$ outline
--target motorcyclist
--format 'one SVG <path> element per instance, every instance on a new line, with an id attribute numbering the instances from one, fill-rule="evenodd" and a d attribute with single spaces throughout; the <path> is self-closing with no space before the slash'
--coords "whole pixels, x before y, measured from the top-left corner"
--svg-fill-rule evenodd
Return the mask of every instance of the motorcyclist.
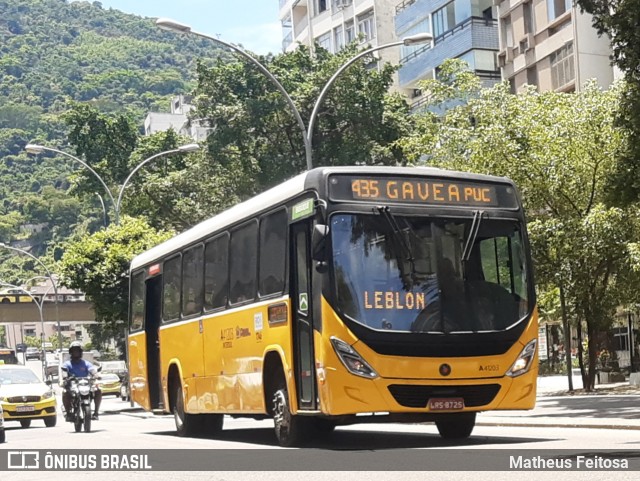
<path id="1" fill-rule="evenodd" d="M 64 374 L 66 368 L 66 377 L 73 376 L 77 378 L 85 378 L 97 375 L 98 371 L 97 367 L 90 362 L 82 359 L 83 351 L 80 341 L 75 341 L 71 343 L 68 351 L 70 355 L 70 359 L 64 362 L 62 366 Z M 66 415 L 66 421 L 73 421 L 71 401 L 71 394 L 69 391 L 69 382 L 67 378 L 64 384 L 64 389 L 62 395 L 62 400 Z M 95 409 L 91 419 L 98 420 L 98 416 L 102 393 L 98 386 L 95 386 L 94 399 Z"/>

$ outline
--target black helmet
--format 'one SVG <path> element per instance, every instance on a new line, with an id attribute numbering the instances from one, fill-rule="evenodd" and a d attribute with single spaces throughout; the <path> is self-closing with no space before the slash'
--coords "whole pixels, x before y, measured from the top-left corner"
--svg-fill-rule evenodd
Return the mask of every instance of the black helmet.
<path id="1" fill-rule="evenodd" d="M 71 354 L 72 349 L 77 348 L 79 349 L 82 354 L 82 350 L 83 351 L 82 345 L 79 341 L 75 341 L 71 343 L 68 350 L 69 354 Z"/>

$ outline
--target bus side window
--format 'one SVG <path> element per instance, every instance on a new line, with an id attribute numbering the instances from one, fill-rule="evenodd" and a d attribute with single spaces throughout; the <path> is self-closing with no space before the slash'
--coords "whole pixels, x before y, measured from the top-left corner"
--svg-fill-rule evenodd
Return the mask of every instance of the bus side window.
<path id="1" fill-rule="evenodd" d="M 202 266 L 203 260 L 203 247 L 200 245 L 185 251 L 183 256 L 182 267 L 183 284 L 182 285 L 182 312 L 183 316 L 189 316 L 201 312 L 203 303 L 203 278 L 202 280 L 203 272 Z"/>
<path id="2" fill-rule="evenodd" d="M 179 255 L 169 260 L 164 262 L 163 271 L 163 321 L 166 322 L 180 318 L 181 282 L 181 256 Z"/>
<path id="3" fill-rule="evenodd" d="M 256 278 L 258 227 L 257 222 L 251 222 L 231 232 L 230 255 L 229 254 L 230 264 L 230 289 L 229 300 L 231 304 L 235 304 L 254 299 L 256 290 Z"/>
<path id="4" fill-rule="evenodd" d="M 228 275 L 228 253 L 229 235 L 226 233 L 218 237 L 207 243 L 205 249 L 204 271 L 205 279 L 205 310 L 210 310 L 225 307 L 227 303 L 228 299 L 229 276 Z"/>
<path id="5" fill-rule="evenodd" d="M 287 225 L 287 213 L 285 209 L 283 209 L 264 217 L 260 222 L 259 290 L 260 296 L 267 296 L 271 294 L 280 293 L 284 290 L 285 277 Z"/>

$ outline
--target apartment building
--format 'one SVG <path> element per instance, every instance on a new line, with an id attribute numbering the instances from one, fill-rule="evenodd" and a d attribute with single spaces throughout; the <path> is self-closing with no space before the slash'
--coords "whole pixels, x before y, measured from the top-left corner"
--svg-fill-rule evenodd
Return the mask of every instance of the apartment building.
<path id="1" fill-rule="evenodd" d="M 182 95 L 178 95 L 171 99 L 170 113 L 149 112 L 146 117 L 144 123 L 144 127 L 145 135 L 149 136 L 154 133 L 171 129 L 182 135 L 190 137 L 196 142 L 205 140 L 210 129 L 196 120 L 189 120 L 188 114 L 195 108 L 191 103 L 191 97 Z"/>
<path id="2" fill-rule="evenodd" d="M 360 38 L 362 45 L 379 46 L 396 40 L 393 24 L 393 18 L 397 0 L 280 0 L 280 16 L 283 34 L 283 51 L 292 51 L 299 45 L 313 46 L 315 42 L 329 51 L 336 53 L 346 45 Z M 397 64 L 400 58 L 399 48 L 388 48 L 378 52 L 378 56 L 382 61 Z"/>
<path id="3" fill-rule="evenodd" d="M 496 54 L 499 48 L 497 9 L 494 4 L 495 0 L 405 0 L 396 4 L 394 20 L 394 25 L 397 38 L 402 38 L 420 32 L 430 32 L 434 38 L 432 44 L 403 47 L 401 53 L 401 66 L 398 73 L 400 89 L 412 100 L 415 108 L 420 105 L 421 92 L 418 85 L 421 80 L 437 77 L 439 67 L 447 58 L 459 58 L 466 61 L 482 80 L 484 85 L 488 87 L 501 80 Z"/>
<path id="4" fill-rule="evenodd" d="M 581 13 L 571 0 L 493 0 L 497 6 L 500 23 L 500 50 L 498 58 L 503 78 L 509 80 L 513 93 L 521 90 L 525 84 L 536 85 L 540 91 L 553 90 L 567 92 L 579 91 L 582 85 L 589 79 L 596 79 L 599 85 L 606 87 L 612 83 L 616 74 L 610 60 L 611 51 L 609 37 L 598 37 L 596 30 L 592 26 L 592 16 Z"/>

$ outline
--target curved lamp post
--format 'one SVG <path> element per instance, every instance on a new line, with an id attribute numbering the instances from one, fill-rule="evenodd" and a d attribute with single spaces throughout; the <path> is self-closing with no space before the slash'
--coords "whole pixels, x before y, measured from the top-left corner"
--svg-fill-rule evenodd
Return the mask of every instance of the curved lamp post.
<path id="1" fill-rule="evenodd" d="M 25 149 L 28 153 L 37 154 L 45 151 L 49 151 L 64 155 L 69 158 L 78 162 L 84 166 L 97 178 L 104 188 L 112 204 L 114 211 L 116 224 L 119 224 L 120 216 L 120 202 L 123 194 L 124 188 L 131 177 L 141 167 L 150 161 L 158 157 L 175 153 L 192 152 L 200 149 L 200 145 L 193 143 L 184 145 L 174 149 L 158 153 L 144 160 L 134 168 L 134 169 L 129 175 L 120 189 L 117 201 L 115 200 L 111 190 L 99 174 L 90 166 L 84 161 L 75 156 L 57 149 L 36 144 L 27 144 Z M 104 209 L 104 203 L 99 195 L 100 199 Z"/>
<path id="2" fill-rule="evenodd" d="M 331 77 L 323 89 L 315 104 L 308 126 L 305 125 L 297 108 L 291 97 L 282 85 L 268 69 L 249 53 L 237 46 L 210 35 L 195 31 L 188 25 L 166 18 L 160 18 L 155 22 L 159 28 L 178 33 L 196 35 L 227 47 L 239 54 L 252 63 L 275 85 L 285 98 L 295 117 L 303 136 L 305 151 L 307 170 L 313 169 L 312 146 L 312 138 L 314 121 L 319 109 L 320 104 L 335 79 L 354 62 L 363 57 L 376 51 L 391 47 L 402 45 L 414 45 L 431 41 L 434 37 L 428 33 L 422 33 L 409 36 L 397 41 L 374 47 L 362 52 L 349 60 Z"/>
<path id="3" fill-rule="evenodd" d="M 32 254 L 24 250 L 14 247 L 8 245 L 0 242 L 0 248 L 5 248 L 19 253 L 27 256 L 36 261 L 39 265 L 43 267 L 47 274 L 47 277 L 50 279 L 54 289 L 55 301 L 56 322 L 58 331 L 58 341 L 60 346 L 62 346 L 62 338 L 60 322 L 59 317 L 58 294 L 57 285 L 55 281 L 51 272 L 43 262 Z"/>
<path id="4" fill-rule="evenodd" d="M 434 37 L 428 33 L 421 33 L 409 36 L 397 41 L 370 48 L 356 55 L 343 64 L 332 76 L 326 83 L 316 101 L 312 112 L 310 116 L 307 134 L 307 143 L 311 149 L 312 144 L 312 139 L 314 124 L 322 102 L 336 79 L 348 68 L 354 63 L 364 57 L 377 51 L 388 48 L 402 45 L 409 46 L 430 42 Z"/>
<path id="5" fill-rule="evenodd" d="M 0 281 L 0 286 L 4 286 L 14 288 L 19 290 L 30 297 L 36 305 L 39 311 L 40 320 L 42 333 L 41 336 L 42 365 L 43 373 L 43 380 L 46 380 L 46 373 L 47 367 L 46 352 L 44 346 L 44 321 L 43 316 L 42 301 L 38 302 L 38 300 L 28 291 L 21 287 L 8 283 Z"/>
<path id="6" fill-rule="evenodd" d="M 190 144 L 184 145 L 175 149 L 158 153 L 142 161 L 133 169 L 125 180 L 120 188 L 118 197 L 115 203 L 115 209 L 118 216 L 121 207 L 121 203 L 125 188 L 129 181 L 138 170 L 151 161 L 159 157 L 175 153 L 180 153 L 191 152 L 199 150 L 200 148 L 199 144 L 194 143 Z"/>
<path id="7" fill-rule="evenodd" d="M 244 50 L 237 46 L 210 35 L 195 31 L 188 25 L 166 18 L 160 18 L 156 21 L 156 25 L 163 30 L 186 34 L 190 34 L 213 41 L 230 49 L 237 53 L 252 63 L 271 81 L 284 97 L 292 112 L 302 133 L 305 150 L 307 169 L 312 169 L 312 158 L 311 147 L 308 142 L 307 138 L 306 127 L 298 109 L 289 94 L 284 87 L 268 69 L 254 57 Z"/>
<path id="8" fill-rule="evenodd" d="M 41 153 L 44 151 L 49 151 L 57 153 L 67 157 L 81 164 L 89 170 L 98 180 L 102 185 L 107 193 L 114 206 L 115 202 L 112 194 L 109 188 L 100 175 L 89 165 L 84 161 L 77 157 L 63 151 L 57 149 L 36 144 L 26 144 L 25 149 L 28 153 L 37 154 Z M 118 217 L 116 212 L 116 222 L 118 222 Z"/>

